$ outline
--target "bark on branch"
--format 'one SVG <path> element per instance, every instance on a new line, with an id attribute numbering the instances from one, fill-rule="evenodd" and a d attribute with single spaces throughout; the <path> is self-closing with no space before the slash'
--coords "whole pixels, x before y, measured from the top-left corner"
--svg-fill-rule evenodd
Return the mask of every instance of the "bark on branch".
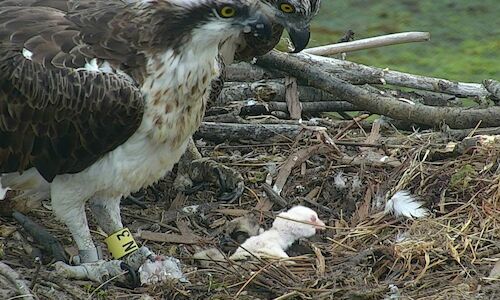
<path id="1" fill-rule="evenodd" d="M 201 138 L 217 142 L 249 140 L 260 141 L 264 141 L 272 138 L 279 137 L 293 138 L 304 128 L 299 125 L 275 124 L 248 124 L 226 123 L 203 122 L 195 134 L 195 138 Z"/>
<path id="2" fill-rule="evenodd" d="M 316 114 L 324 112 L 338 112 L 357 111 L 361 110 L 350 103 L 346 101 L 330 101 L 328 102 L 307 102 L 301 103 L 302 109 L 302 113 Z M 286 103 L 282 102 L 271 102 L 259 104 L 261 103 L 249 105 L 243 105 L 240 110 L 240 116 L 254 116 L 258 115 L 267 114 L 277 111 L 289 113 L 288 107 Z"/>
<path id="3" fill-rule="evenodd" d="M 402 120 L 410 120 L 417 123 L 433 126 L 444 122 L 452 128 L 472 128 L 481 122 L 481 126 L 500 126 L 500 107 L 494 107 L 483 109 L 472 109 L 432 107 L 423 105 L 414 105 L 398 101 L 393 98 L 380 96 L 374 93 L 353 85 L 332 74 L 327 65 L 331 59 L 304 54 L 292 55 L 274 51 L 258 59 L 257 63 L 263 66 L 284 71 L 295 77 L 300 78 L 308 82 L 311 86 L 342 97 L 357 107 L 379 114 Z M 463 92 L 469 91 L 465 88 L 470 86 L 475 94 L 482 89 L 473 84 L 459 85 L 451 81 L 441 85 L 439 92 L 448 92 L 459 89 Z M 489 95 L 488 91 L 481 85 L 484 96 Z M 318 65 L 321 60 L 322 64 Z"/>
<path id="4" fill-rule="evenodd" d="M 216 103 L 219 106 L 224 106 L 239 101 L 246 101 L 249 99 L 254 99 L 269 102 L 271 106 L 273 102 L 285 102 L 285 86 L 282 79 L 271 79 L 269 80 L 261 80 L 254 82 L 227 82 Z M 412 92 L 408 92 L 385 88 L 379 86 L 377 89 L 365 84 L 366 88 L 398 98 L 404 98 L 411 101 L 433 106 L 456 106 L 457 102 L 455 96 L 444 94 L 424 91 Z M 342 99 L 322 90 L 312 87 L 303 85 L 299 85 L 299 94 L 301 103 L 306 107 L 309 105 L 305 102 L 346 102 Z M 339 104 L 331 104 L 335 107 L 340 107 Z M 353 108 L 352 104 L 349 109 Z"/>
<path id="5" fill-rule="evenodd" d="M 256 81 L 266 79 L 278 78 L 282 78 L 286 76 L 285 73 L 274 70 L 267 70 L 256 65 L 245 62 L 240 62 L 226 66 L 226 73 L 225 77 L 226 81 L 244 82 L 247 81 Z"/>
<path id="6" fill-rule="evenodd" d="M 318 67 L 324 71 L 332 74 L 341 79 L 357 85 L 370 84 L 385 84 L 433 92 L 442 93 L 464 98 L 469 97 L 483 98 L 495 96 L 498 97 L 496 90 L 491 88 L 492 91 L 488 90 L 483 84 L 455 82 L 444 79 L 430 77 L 383 69 L 364 65 L 348 61 L 329 58 L 302 53 L 294 55 L 308 61 L 307 63 Z M 281 73 L 270 72 L 260 67 L 246 63 L 240 63 L 235 65 L 230 66 L 227 78 L 228 81 L 258 81 L 256 80 L 284 77 Z M 490 81 L 486 81 L 489 85 L 491 85 Z"/>
<path id="7" fill-rule="evenodd" d="M 285 101 L 285 87 L 283 79 L 272 79 L 270 80 L 261 80 L 254 82 L 227 82 L 224 87 L 218 100 L 218 104 L 224 105 L 234 101 L 245 101 L 252 98 L 268 102 L 276 101 L 283 102 Z M 300 102 L 338 101 L 341 100 L 326 92 L 307 86 L 299 85 Z"/>

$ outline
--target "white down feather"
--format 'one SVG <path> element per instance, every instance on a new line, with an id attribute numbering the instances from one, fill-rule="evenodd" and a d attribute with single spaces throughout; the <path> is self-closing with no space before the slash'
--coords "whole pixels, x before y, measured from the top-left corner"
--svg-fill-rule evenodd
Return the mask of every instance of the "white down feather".
<path id="1" fill-rule="evenodd" d="M 405 190 L 402 190 L 395 193 L 386 203 L 384 213 L 387 214 L 391 213 L 397 217 L 402 216 L 410 219 L 417 218 L 427 217 L 429 215 L 429 211 L 423 206 L 423 202 L 417 200 L 415 196 L 411 195 L 409 191 Z"/>

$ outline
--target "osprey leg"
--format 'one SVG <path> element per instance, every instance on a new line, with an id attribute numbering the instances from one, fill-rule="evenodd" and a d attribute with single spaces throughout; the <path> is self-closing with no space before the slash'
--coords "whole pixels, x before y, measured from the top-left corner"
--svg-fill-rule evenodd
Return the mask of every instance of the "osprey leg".
<path id="1" fill-rule="evenodd" d="M 68 227 L 79 250 L 79 259 L 80 263 L 89 263 L 99 261 L 99 256 L 98 251 L 93 242 L 88 225 L 87 218 L 85 212 L 85 200 L 80 201 L 76 201 L 71 196 L 75 197 L 77 195 L 69 195 L 65 193 L 54 192 L 54 185 L 52 188 L 52 194 L 51 201 L 54 214 Z"/>
<path id="2" fill-rule="evenodd" d="M 99 225 L 108 236 L 106 240 L 108 247 L 115 259 L 121 259 L 126 263 L 134 270 L 138 270 L 141 265 L 149 258 L 156 257 L 147 247 L 138 247 L 133 239 L 132 235 L 128 229 L 124 228 L 121 221 L 120 210 L 120 202 L 121 198 L 116 198 L 105 200 L 93 197 L 90 201 L 90 207 Z M 115 253 L 122 253 L 124 258 L 119 254 Z M 121 242 L 117 241 L 117 236 Z M 117 244 L 113 242 L 119 242 Z"/>
<path id="3" fill-rule="evenodd" d="M 120 201 L 121 197 L 116 198 L 103 200 L 99 198 L 92 198 L 90 201 L 90 208 L 102 230 L 107 234 L 110 235 L 124 228 L 121 221 L 120 210 Z"/>

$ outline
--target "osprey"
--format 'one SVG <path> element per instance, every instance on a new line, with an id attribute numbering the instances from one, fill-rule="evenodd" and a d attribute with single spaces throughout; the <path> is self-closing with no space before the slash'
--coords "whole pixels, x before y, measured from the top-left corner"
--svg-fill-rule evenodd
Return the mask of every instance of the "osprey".
<path id="1" fill-rule="evenodd" d="M 255 57 L 263 55 L 273 49 L 278 43 L 285 27 L 288 32 L 294 48 L 293 52 L 299 52 L 307 46 L 310 36 L 310 23 L 319 11 L 321 0 L 260 0 L 267 14 L 273 16 L 272 32 L 271 36 L 264 37 L 250 33 L 242 33 L 224 41 L 221 45 L 218 63 L 221 75 L 211 82 L 211 92 L 208 99 L 209 106 L 215 104 L 224 86 L 225 66 L 230 64 L 235 60 L 249 60 Z M 222 192 L 219 198 L 224 201 L 231 201 L 241 196 L 244 190 L 243 177 L 236 171 L 209 159 L 203 159 L 193 142 L 190 142 L 187 150 L 180 160 L 178 171 L 174 184 L 179 190 L 185 190 L 192 186 L 193 181 L 201 181 L 209 179 L 219 179 Z"/>
<path id="2" fill-rule="evenodd" d="M 227 44 L 227 50 L 222 50 L 221 53 L 226 64 L 231 63 L 233 55 L 237 60 L 248 60 L 254 57 L 260 56 L 272 50 L 278 43 L 285 27 L 286 31 L 287 30 L 291 41 L 294 47 L 293 52 L 296 53 L 301 51 L 308 45 L 310 37 L 310 23 L 319 11 L 321 0 L 261 0 L 268 14 L 273 16 L 272 35 L 269 39 L 261 36 L 256 36 L 251 34 L 243 33 L 238 37 L 236 42 Z M 238 46 L 232 53 L 227 51 L 234 45 Z"/>
<path id="3" fill-rule="evenodd" d="M 325 223 L 319 219 L 317 213 L 308 207 L 299 205 L 293 207 L 287 211 L 280 213 L 274 221 L 271 228 L 258 235 L 250 237 L 240 246 L 230 258 L 234 260 L 243 259 L 254 256 L 260 257 L 264 256 L 267 257 L 288 258 L 289 256 L 285 251 L 297 240 L 301 238 L 311 237 L 315 235 L 317 230 L 325 229 Z"/>
<path id="4" fill-rule="evenodd" d="M 257 0 L 147 0 L 139 1 L 13 0 L 0 3 L 0 163 L 1 185 L 40 199 L 50 198 L 54 214 L 67 225 L 79 250 L 80 262 L 85 263 L 96 262 L 99 258 L 88 227 L 84 206 L 87 201 L 101 228 L 116 241 L 107 243 L 114 257 L 138 265 L 133 253 L 151 253 L 147 251 L 141 252 L 121 222 L 119 204 L 121 198 L 160 179 L 179 159 L 185 150 L 189 139 L 201 122 L 211 81 L 218 75 L 217 55 L 220 44 L 244 32 L 266 36 L 270 34 L 270 25 Z"/>
<path id="5" fill-rule="evenodd" d="M 219 63 L 222 75 L 212 84 L 212 93 L 210 97 L 210 102 L 214 102 L 222 90 L 223 82 L 224 68 L 235 60 L 249 60 L 255 57 L 263 55 L 272 50 L 278 43 L 285 27 L 286 28 L 294 48 L 293 52 L 300 52 L 308 45 L 310 37 L 310 23 L 319 11 L 321 0 L 260 0 L 265 8 L 267 14 L 273 16 L 272 33 L 270 37 L 257 36 L 252 34 L 242 32 L 239 36 L 236 36 L 232 39 L 224 41 L 221 45 Z"/>

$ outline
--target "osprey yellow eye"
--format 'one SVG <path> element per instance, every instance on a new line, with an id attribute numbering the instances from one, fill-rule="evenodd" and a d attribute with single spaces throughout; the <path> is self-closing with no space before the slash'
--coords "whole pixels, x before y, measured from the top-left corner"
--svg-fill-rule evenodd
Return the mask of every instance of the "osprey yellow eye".
<path id="1" fill-rule="evenodd" d="M 285 13 L 294 13 L 295 11 L 295 7 L 292 5 L 288 3 L 282 3 L 280 6 L 280 10 L 284 12 Z"/>
<path id="2" fill-rule="evenodd" d="M 219 12 L 220 16 L 224 18 L 230 18 L 235 16 L 236 14 L 236 9 L 230 6 L 225 6 L 221 8 Z"/>

